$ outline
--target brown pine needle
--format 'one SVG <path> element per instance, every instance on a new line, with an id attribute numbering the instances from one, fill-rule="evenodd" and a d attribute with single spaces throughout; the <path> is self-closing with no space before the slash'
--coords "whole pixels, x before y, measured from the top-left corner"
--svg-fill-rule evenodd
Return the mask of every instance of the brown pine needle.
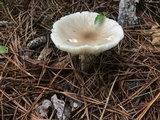
<path id="1" fill-rule="evenodd" d="M 107 107 L 109 100 L 111 94 L 116 81 L 118 77 L 117 76 L 113 82 L 111 87 L 107 98 L 106 97 L 106 102 L 101 115 L 99 120 L 103 120 L 103 116 Z"/>
<path id="2" fill-rule="evenodd" d="M 84 70 L 81 70 L 78 57 L 75 55 L 71 55 L 56 48 L 50 38 L 51 29 L 53 24 L 63 16 L 68 15 L 72 13 L 86 11 L 95 11 L 99 13 L 108 12 L 107 17 L 117 21 L 119 5 L 119 0 L 77 0 L 49 0 L 47 1 L 43 0 L 39 1 L 33 0 L 1 0 L 0 5 L 0 15 L 1 19 L 0 24 L 0 45 L 8 47 L 8 53 L 0 56 L 0 119 L 4 120 L 13 119 L 38 119 L 38 112 L 34 111 L 35 104 L 41 102 L 41 99 L 49 99 L 53 94 L 57 94 L 58 98 L 65 100 L 67 105 L 72 105 L 71 101 L 77 102 L 78 107 L 71 110 L 71 119 L 75 120 L 84 119 L 98 120 L 99 119 L 113 120 L 122 119 L 149 119 L 151 120 L 160 119 L 159 104 L 158 102 L 160 89 L 159 79 L 160 77 L 160 56 L 159 37 L 157 36 L 160 30 L 159 24 L 160 24 L 159 4 L 155 2 L 146 2 L 147 0 L 137 3 L 136 14 L 140 21 L 135 25 L 123 27 L 125 37 L 119 44 L 112 49 L 106 51 L 91 59 L 91 61 L 86 61 L 88 67 Z M 47 36 L 47 40 L 41 45 L 33 46 L 34 50 L 26 45 L 36 38 L 41 36 Z M 47 119 L 56 119 L 56 110 L 53 108 L 50 114 Z M 78 23 L 78 27 L 82 27 L 84 26 Z M 50 53 L 46 52 L 51 48 Z M 128 0 L 132 2 L 137 0 Z M 42 59 L 38 59 L 40 55 Z M 67 106 L 72 108 L 74 106 Z M 46 50 L 44 53 L 44 47 Z M 38 96 L 36 100 L 34 98 Z"/>
<path id="3" fill-rule="evenodd" d="M 142 112 L 135 120 L 141 120 L 149 109 L 160 96 L 160 93 L 158 93 L 153 100 L 150 101 L 146 106 L 146 107 Z"/>

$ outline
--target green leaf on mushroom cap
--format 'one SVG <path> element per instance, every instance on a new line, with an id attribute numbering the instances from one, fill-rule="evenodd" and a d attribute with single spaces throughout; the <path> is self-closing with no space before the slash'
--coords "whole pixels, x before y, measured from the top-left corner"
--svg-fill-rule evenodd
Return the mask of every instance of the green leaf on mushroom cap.
<path id="1" fill-rule="evenodd" d="M 94 24 L 96 24 L 100 22 L 105 18 L 108 13 L 109 12 L 103 12 L 102 14 L 98 14 L 95 19 Z"/>
<path id="2" fill-rule="evenodd" d="M 0 44 L 0 52 L 1 54 L 8 53 L 8 47 L 2 46 Z"/>

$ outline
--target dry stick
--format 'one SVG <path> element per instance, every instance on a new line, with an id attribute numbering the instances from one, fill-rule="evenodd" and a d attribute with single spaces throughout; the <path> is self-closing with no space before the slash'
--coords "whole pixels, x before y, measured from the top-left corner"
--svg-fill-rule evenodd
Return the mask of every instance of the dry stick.
<path id="1" fill-rule="evenodd" d="M 150 102 L 149 101 L 148 105 L 143 111 L 135 120 L 141 120 L 146 113 L 155 101 L 160 97 L 160 93 L 158 93 L 154 99 Z"/>
<path id="2" fill-rule="evenodd" d="M 114 86 L 116 81 L 118 77 L 116 77 L 113 83 L 109 92 L 109 94 L 107 98 L 106 97 L 106 101 L 103 111 L 99 120 L 103 120 L 103 116 L 105 111 L 108 104 L 109 99 Z"/>

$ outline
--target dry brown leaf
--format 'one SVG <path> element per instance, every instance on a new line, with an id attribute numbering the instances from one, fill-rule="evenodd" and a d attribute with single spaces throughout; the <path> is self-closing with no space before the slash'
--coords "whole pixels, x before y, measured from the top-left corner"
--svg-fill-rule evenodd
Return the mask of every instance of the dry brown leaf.
<path id="1" fill-rule="evenodd" d="M 157 26 L 152 26 L 151 30 L 155 30 L 152 32 L 152 44 L 156 46 L 159 46 L 160 44 L 160 28 Z"/>

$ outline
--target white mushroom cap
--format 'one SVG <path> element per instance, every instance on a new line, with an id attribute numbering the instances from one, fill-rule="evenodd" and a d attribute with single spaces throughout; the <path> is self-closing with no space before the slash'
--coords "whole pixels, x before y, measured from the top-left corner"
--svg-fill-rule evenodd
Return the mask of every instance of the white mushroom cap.
<path id="1" fill-rule="evenodd" d="M 123 29 L 122 28 L 117 22 L 113 20 L 108 18 L 104 18 L 103 21 L 101 21 L 96 24 L 94 24 L 95 19 L 98 14 L 99 13 L 93 12 L 83 11 L 85 12 L 77 12 L 63 17 L 59 20 L 53 24 L 53 30 L 52 28 L 51 38 L 54 43 L 56 47 L 63 51 L 65 51 L 74 54 L 94 54 L 99 53 L 114 47 L 123 39 L 124 35 Z"/>

